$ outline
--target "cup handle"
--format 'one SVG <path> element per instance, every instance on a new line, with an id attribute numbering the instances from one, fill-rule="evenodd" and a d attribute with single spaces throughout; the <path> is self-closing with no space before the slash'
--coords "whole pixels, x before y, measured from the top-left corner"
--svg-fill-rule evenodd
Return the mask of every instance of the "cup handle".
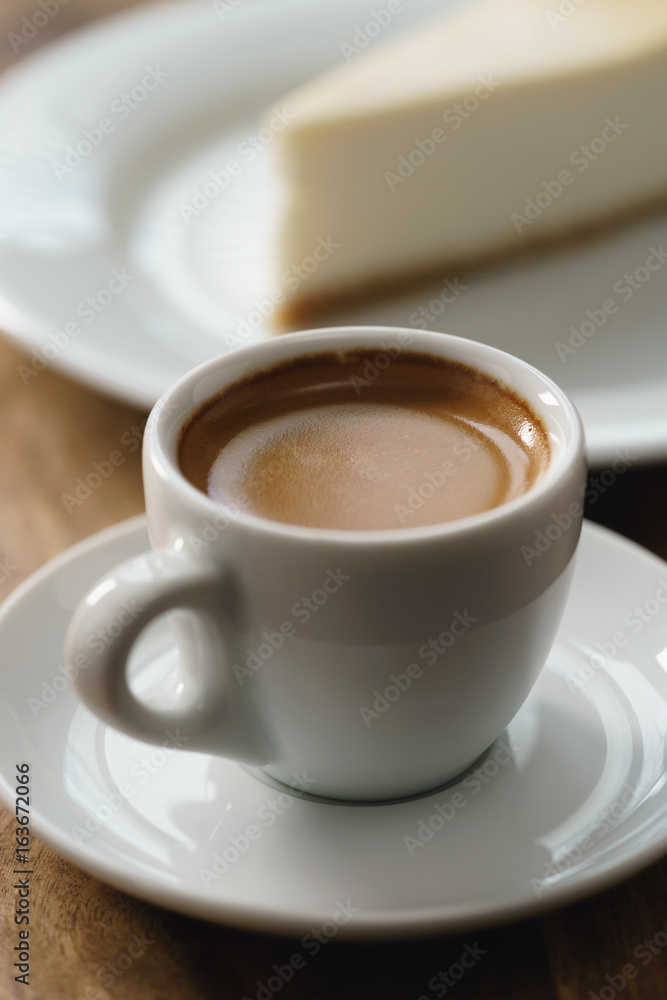
<path id="1" fill-rule="evenodd" d="M 95 585 L 77 607 L 65 637 L 65 660 L 80 667 L 74 684 L 85 703 L 103 721 L 135 738 L 162 746 L 174 727 L 178 729 L 179 740 L 184 749 L 221 755 L 256 765 L 269 764 L 270 756 L 258 722 L 233 677 L 230 661 L 231 624 L 222 625 L 232 605 L 231 587 L 226 587 L 224 569 L 202 558 L 195 559 L 169 548 L 150 552 L 121 564 Z M 136 698 L 128 685 L 127 664 L 133 645 L 151 621 L 173 609 L 186 609 L 197 613 L 197 641 L 190 642 L 193 662 L 181 665 L 196 676 L 187 677 L 188 706 L 168 711 L 155 711 Z"/>

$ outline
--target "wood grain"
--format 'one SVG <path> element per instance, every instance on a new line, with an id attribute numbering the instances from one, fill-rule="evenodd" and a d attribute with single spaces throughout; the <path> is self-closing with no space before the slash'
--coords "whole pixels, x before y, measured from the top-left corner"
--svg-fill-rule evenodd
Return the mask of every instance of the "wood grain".
<path id="1" fill-rule="evenodd" d="M 255 1000 L 260 985 L 302 948 L 298 940 L 252 934 L 201 922 L 141 902 L 78 870 L 41 842 L 33 840 L 32 963 L 30 988 L 14 982 L 12 949 L 16 941 L 15 896 L 7 863 L 13 854 L 13 819 L 4 811 L 0 813 L 0 840 L 3 869 L 0 879 L 0 1000 L 30 996 L 34 1000 L 136 1000 L 141 997 L 156 1000 Z M 435 997 L 428 980 L 457 961 L 466 945 L 479 948 L 480 960 L 447 994 L 459 1000 L 588 1000 L 601 992 L 628 962 L 637 965 L 637 975 L 620 991 L 624 1000 L 667 1000 L 667 950 L 641 965 L 634 950 L 667 927 L 667 860 L 607 892 L 545 917 L 467 935 L 404 943 L 351 945 L 333 942 L 309 959 L 277 995 L 294 1000 L 415 1000 Z M 17 369 L 27 358 L 8 342 L 0 341 L 0 565 L 15 567 L 0 583 L 0 600 L 41 564 L 78 540 L 143 509 L 139 451 L 126 444 L 128 436 L 139 441 L 144 414 L 92 392 L 47 369 L 24 386 Z M 589 509 L 589 514 L 667 558 L 667 524 L 664 514 L 667 491 L 667 466 L 629 471 Z M 131 0 L 70 0 L 33 41 L 14 52 L 8 38 L 38 6 L 30 0 L 4 0 L 0 14 L 1 66 L 6 66 L 89 19 L 130 5 Z M 119 448 L 125 461 L 85 502 L 68 510 L 62 495 L 72 493 L 77 478 Z"/>

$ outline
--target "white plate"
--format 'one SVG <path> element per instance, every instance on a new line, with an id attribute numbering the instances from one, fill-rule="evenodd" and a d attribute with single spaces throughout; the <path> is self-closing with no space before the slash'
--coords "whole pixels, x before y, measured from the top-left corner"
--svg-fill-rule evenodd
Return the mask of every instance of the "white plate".
<path id="1" fill-rule="evenodd" d="M 62 670 L 62 640 L 73 607 L 91 584 L 114 564 L 141 552 L 149 545 L 143 516 L 97 535 L 49 564 L 18 589 L 0 610 L 0 794 L 13 812 L 15 764 L 30 761 L 32 790 L 30 806 L 34 831 L 71 861 L 132 894 L 201 917 L 256 929 L 303 934 L 338 920 L 341 936 L 360 937 L 438 933 L 528 916 L 600 890 L 657 859 L 667 849 L 667 564 L 600 527 L 585 523 L 572 593 L 556 645 L 536 688 L 502 738 L 486 759 L 481 773 L 443 791 L 397 805 L 349 806 L 284 797 L 231 762 L 182 750 L 166 752 L 128 738 L 102 724 L 82 706 Z M 166 626 L 158 624 L 140 654 L 150 673 L 161 669 L 172 643 Z M 340 902 L 355 910 L 349 920 L 339 911 Z M 603 662 L 593 654 L 606 643 L 606 656 Z"/>
<path id="2" fill-rule="evenodd" d="M 0 323 L 28 350 L 48 351 L 49 362 L 98 389 L 148 408 L 186 370 L 234 345 L 239 330 L 271 288 L 271 235 L 276 199 L 265 145 L 253 160 L 243 141 L 257 133 L 259 112 L 296 84 L 344 58 L 340 44 L 351 44 L 377 5 L 371 0 L 287 0 L 219 2 L 150 6 L 88 28 L 30 57 L 2 79 L 0 98 Z M 609 464 L 618 448 L 629 448 L 641 460 L 667 457 L 667 283 L 661 270 L 627 300 L 613 286 L 644 263 L 651 247 L 667 242 L 667 219 L 657 216 L 581 245 L 464 276 L 467 290 L 426 323 L 431 328 L 487 341 L 524 358 L 568 389 L 583 415 L 593 465 Z M 418 307 L 441 309 L 441 283 L 406 296 L 340 315 L 334 321 L 409 326 Z M 562 362 L 555 347 L 610 297 L 620 308 L 595 335 Z M 444 7 L 444 0 L 411 0 L 382 32 L 379 41 Z M 243 167 L 223 191 L 217 191 L 209 173 L 222 170 L 232 158 Z M 188 223 L 181 210 L 208 181 L 211 199 Z M 90 141 L 80 164 L 66 150 Z M 126 286 L 112 278 L 114 269 L 133 276 Z M 264 323 L 245 342 L 268 335 Z M 29 385 L 36 376 L 26 369 L 18 373 Z"/>

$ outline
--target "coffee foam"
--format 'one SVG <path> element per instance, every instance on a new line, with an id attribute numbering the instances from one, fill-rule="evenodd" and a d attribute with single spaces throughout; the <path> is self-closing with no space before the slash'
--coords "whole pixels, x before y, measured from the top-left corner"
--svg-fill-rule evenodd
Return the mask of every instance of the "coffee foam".
<path id="1" fill-rule="evenodd" d="M 205 405 L 183 430 L 178 457 L 185 476 L 220 504 L 236 504 L 261 517 L 301 526 L 354 530 L 376 530 L 442 523 L 491 509 L 525 492 L 547 466 L 550 451 L 546 432 L 528 405 L 510 390 L 468 366 L 413 353 L 403 354 L 373 382 L 363 377 L 366 352 L 352 352 L 343 358 L 330 354 L 301 359 L 238 383 Z"/>

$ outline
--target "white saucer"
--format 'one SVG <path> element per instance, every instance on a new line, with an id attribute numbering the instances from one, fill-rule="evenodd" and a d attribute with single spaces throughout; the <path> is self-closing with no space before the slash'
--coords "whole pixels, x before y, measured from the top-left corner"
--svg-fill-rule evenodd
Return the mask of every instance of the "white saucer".
<path id="1" fill-rule="evenodd" d="M 258 129 L 258 113 L 297 83 L 343 59 L 341 44 L 350 44 L 377 5 L 373 0 L 290 0 L 215 4 L 205 1 L 143 7 L 81 31 L 29 57 L 4 76 L 0 91 L 0 324 L 28 350 L 47 348 L 51 363 L 96 388 L 148 408 L 167 387 L 193 366 L 234 346 L 233 334 L 271 289 L 271 232 L 275 198 L 265 147 L 253 161 L 238 146 Z M 609 465 L 617 448 L 629 448 L 638 460 L 667 457 L 667 339 L 664 335 L 667 283 L 659 274 L 625 301 L 613 285 L 645 262 L 650 247 L 667 243 L 667 217 L 657 216 L 578 246 L 470 274 L 462 296 L 443 308 L 441 282 L 405 296 L 335 317 L 335 322 L 410 326 L 420 306 L 431 309 L 426 327 L 493 343 L 543 369 L 570 393 L 583 416 L 592 464 Z M 598 332 L 562 361 L 556 347 L 610 296 L 620 307 Z M 231 159 L 241 160 L 243 171 L 187 223 L 180 210 Z M 411 0 L 383 31 L 379 41 L 444 7 L 444 0 Z M 65 153 L 106 117 L 109 130 L 70 173 Z M 154 90 L 141 90 L 148 68 L 165 78 L 148 80 Z M 125 287 L 111 275 L 124 268 L 132 277 Z M 91 295 L 103 309 L 92 313 L 84 300 Z M 268 336 L 264 324 L 245 343 Z"/>
<path id="2" fill-rule="evenodd" d="M 33 830 L 69 860 L 130 893 L 196 916 L 255 929 L 302 934 L 335 920 L 346 937 L 401 936 L 450 931 L 532 915 L 602 889 L 656 860 L 667 849 L 667 800 L 665 744 L 667 729 L 667 604 L 667 564 L 604 529 L 585 523 L 573 590 L 558 641 L 536 689 L 482 767 L 482 774 L 432 795 L 395 805 L 347 806 L 285 797 L 235 764 L 209 756 L 151 748 L 109 729 L 83 708 L 61 671 L 63 635 L 72 609 L 84 591 L 108 568 L 148 547 L 145 519 L 141 516 L 97 535 L 50 563 L 17 590 L 0 612 L 0 793 L 12 810 L 15 763 L 31 762 Z M 167 629 L 159 623 L 144 648 L 143 657 L 156 664 L 172 644 Z M 598 643 L 619 642 L 619 631 L 628 638 L 616 657 L 601 665 L 589 660 Z M 341 903 L 355 909 L 352 918 L 335 917 Z M 225 872 L 215 871 L 215 854 L 230 864 Z M 637 605 L 648 620 L 636 632 Z"/>

